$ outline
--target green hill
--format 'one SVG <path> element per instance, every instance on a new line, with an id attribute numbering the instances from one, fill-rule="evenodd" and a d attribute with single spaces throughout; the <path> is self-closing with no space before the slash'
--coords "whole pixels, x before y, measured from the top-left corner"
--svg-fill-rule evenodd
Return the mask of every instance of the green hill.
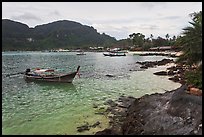
<path id="1" fill-rule="evenodd" d="M 30 28 L 25 24 L 6 19 L 2 19 L 2 49 L 3 51 L 12 50 L 44 50 L 64 48 L 68 49 L 72 48 L 83 48 L 93 46 L 102 46 L 104 47 L 116 42 L 117 40 L 113 37 L 110 36 L 103 33 L 103 34 L 98 33 L 97 30 L 92 27 L 80 24 L 80 23 L 72 21 L 64 20 L 54 22 L 37 26 L 33 28 Z"/>

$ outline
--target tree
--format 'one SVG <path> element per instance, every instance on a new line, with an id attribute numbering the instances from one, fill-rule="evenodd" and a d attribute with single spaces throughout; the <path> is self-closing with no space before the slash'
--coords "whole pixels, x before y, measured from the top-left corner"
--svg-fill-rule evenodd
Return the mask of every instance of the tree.
<path id="1" fill-rule="evenodd" d="M 150 34 L 151 42 L 153 38 L 153 34 Z"/>
<path id="2" fill-rule="evenodd" d="M 168 33 L 165 35 L 165 36 L 168 41 L 169 36 L 170 37 Z"/>
<path id="3" fill-rule="evenodd" d="M 174 35 L 172 38 L 173 42 L 174 41 L 176 40 L 176 36 Z"/>
<path id="4" fill-rule="evenodd" d="M 182 34 L 184 35 L 177 39 L 177 44 L 183 47 L 183 50 L 184 54 L 180 57 L 178 61 L 186 61 L 187 63 L 188 64 L 193 65 L 191 64 L 196 64 L 200 62 L 202 62 L 202 11 L 198 12 L 195 12 L 191 14 L 190 13 L 190 17 L 192 17 L 192 22 L 188 22 L 193 26 L 189 26 L 183 29 L 184 31 Z"/>
<path id="5" fill-rule="evenodd" d="M 158 47 L 165 46 L 167 45 L 167 41 L 163 38 L 159 36 L 158 35 L 157 39 L 154 39 L 153 42 L 154 47 Z"/>
<path id="6" fill-rule="evenodd" d="M 133 45 L 135 45 L 137 47 L 142 47 L 145 41 L 145 35 L 144 35 L 140 33 L 132 33 L 134 34 L 130 34 L 129 36 L 132 41 L 133 41 Z"/>

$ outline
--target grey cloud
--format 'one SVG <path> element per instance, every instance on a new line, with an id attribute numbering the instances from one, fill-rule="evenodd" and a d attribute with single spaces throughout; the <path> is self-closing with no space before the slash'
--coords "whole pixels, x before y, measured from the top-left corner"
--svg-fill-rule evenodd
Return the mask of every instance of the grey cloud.
<path id="1" fill-rule="evenodd" d="M 128 24 L 137 23 L 138 21 L 142 22 L 140 21 L 146 21 L 151 20 L 149 18 L 141 17 L 130 17 L 128 18 L 114 19 L 107 20 L 103 19 L 105 20 L 100 19 L 96 19 L 91 21 L 91 20 L 88 21 L 93 23 L 92 24 L 96 23 L 97 24 Z"/>
<path id="2" fill-rule="evenodd" d="M 154 8 L 154 4 L 152 3 L 142 3 L 141 6 L 145 8 L 151 9 Z"/>
<path id="3" fill-rule="evenodd" d="M 156 25 L 151 25 L 145 24 L 141 24 L 140 27 L 140 29 L 153 30 L 159 29 L 160 28 Z"/>
<path id="4" fill-rule="evenodd" d="M 49 13 L 49 15 L 52 15 L 61 16 L 60 11 L 59 13 L 56 9 L 55 11 Z"/>
<path id="5" fill-rule="evenodd" d="M 42 19 L 36 16 L 31 13 L 27 13 L 29 12 L 22 14 L 23 15 L 15 16 L 10 17 L 15 20 L 33 20 L 42 21 Z"/>
<path id="6" fill-rule="evenodd" d="M 174 32 L 181 31 L 183 27 L 187 26 L 189 21 L 192 19 L 187 15 L 193 11 L 202 10 L 202 2 L 191 3 L 171 2 L 123 2 L 119 3 L 115 2 L 107 3 L 101 2 L 103 3 L 88 3 L 86 2 L 82 3 L 68 2 L 64 3 L 58 2 L 54 3 L 50 2 L 35 2 L 33 3 L 29 2 L 21 3 L 2 3 L 2 17 L 16 20 L 26 22 L 30 26 L 36 26 L 36 23 L 40 25 L 44 23 L 51 22 L 54 20 L 64 19 L 71 20 L 78 22 L 84 25 L 92 26 L 100 32 L 110 33 L 116 37 L 124 37 L 133 32 L 141 32 L 148 35 L 152 33 L 154 35 L 168 32 L 169 34 Z M 100 11 L 103 10 L 103 12 Z"/>
<path id="7" fill-rule="evenodd" d="M 143 8 L 152 9 L 156 7 L 157 6 L 163 7 L 163 9 L 166 5 L 166 2 L 143 2 L 145 3 L 141 3 L 141 5 Z"/>
<path id="8" fill-rule="evenodd" d="M 165 16 L 167 17 L 162 17 L 159 19 L 171 19 L 169 20 L 176 19 L 180 19 L 184 17 L 180 16 Z"/>
<path id="9" fill-rule="evenodd" d="M 128 30 L 118 29 L 120 30 L 107 30 L 105 33 L 111 36 L 115 37 L 117 40 L 125 38 L 128 38 L 130 33 Z M 116 36 L 117 36 L 118 37 L 116 37 Z"/>

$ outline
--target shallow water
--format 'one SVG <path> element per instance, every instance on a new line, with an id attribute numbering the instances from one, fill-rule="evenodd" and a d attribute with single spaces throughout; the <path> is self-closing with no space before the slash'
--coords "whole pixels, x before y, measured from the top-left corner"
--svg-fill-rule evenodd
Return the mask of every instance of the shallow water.
<path id="1" fill-rule="evenodd" d="M 160 56 L 133 56 L 131 53 L 124 57 L 107 57 L 103 56 L 103 53 L 93 53 L 89 52 L 82 56 L 77 56 L 75 52 L 61 53 L 29 52 L 4 52 L 2 55 L 2 134 L 63 134 L 75 135 L 80 134 L 94 134 L 97 130 L 102 130 L 108 126 L 108 119 L 103 115 L 94 114 L 99 111 L 97 108 L 93 108 L 93 104 L 97 104 L 99 108 L 106 107 L 104 104 L 108 99 L 116 99 L 122 95 L 140 97 L 143 95 L 158 92 L 165 92 L 165 90 L 171 90 L 179 87 L 181 85 L 168 80 L 168 77 L 164 76 L 159 76 L 153 75 L 153 72 L 165 69 L 167 66 L 161 66 L 156 68 L 152 68 L 144 71 L 140 70 L 137 61 L 151 61 L 160 60 L 168 57 Z M 77 75 L 72 84 L 60 83 L 45 83 L 25 82 L 22 75 L 14 75 L 9 78 L 4 75 L 23 71 L 27 68 L 51 68 L 58 69 L 61 73 L 66 72 L 75 71 L 78 65 L 80 65 L 80 79 Z M 87 122 L 91 125 L 97 122 L 98 120 L 101 124 L 95 128 L 91 128 L 89 131 L 77 132 L 77 127 L 82 125 Z M 109 77 L 105 75 L 113 75 L 113 77 Z M 138 70 L 136 71 L 129 71 L 131 70 Z"/>

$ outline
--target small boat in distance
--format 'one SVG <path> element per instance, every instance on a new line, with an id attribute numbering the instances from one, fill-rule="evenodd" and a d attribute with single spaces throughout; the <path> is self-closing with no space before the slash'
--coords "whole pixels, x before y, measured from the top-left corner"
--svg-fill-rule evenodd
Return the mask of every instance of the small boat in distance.
<path id="1" fill-rule="evenodd" d="M 107 53 L 103 53 L 104 56 L 111 56 L 109 57 L 118 56 L 126 56 L 125 52 L 113 51 Z"/>
<path id="2" fill-rule="evenodd" d="M 31 72 L 31 70 L 30 69 L 26 69 L 25 75 L 24 76 L 25 80 L 30 81 L 38 81 L 55 82 L 72 83 L 73 80 L 76 74 L 80 75 L 79 74 L 79 70 L 80 66 L 78 66 L 76 71 L 65 74 L 54 74 L 54 71 L 56 70 L 50 69 L 37 69 Z M 43 74 L 46 72 L 51 72 L 51 74 Z"/>
<path id="3" fill-rule="evenodd" d="M 87 54 L 83 52 L 85 51 L 80 51 L 82 50 L 78 51 L 79 52 L 75 55 L 85 55 Z"/>
<path id="4" fill-rule="evenodd" d="M 82 52 L 80 52 L 75 55 L 86 55 L 86 53 Z"/>

